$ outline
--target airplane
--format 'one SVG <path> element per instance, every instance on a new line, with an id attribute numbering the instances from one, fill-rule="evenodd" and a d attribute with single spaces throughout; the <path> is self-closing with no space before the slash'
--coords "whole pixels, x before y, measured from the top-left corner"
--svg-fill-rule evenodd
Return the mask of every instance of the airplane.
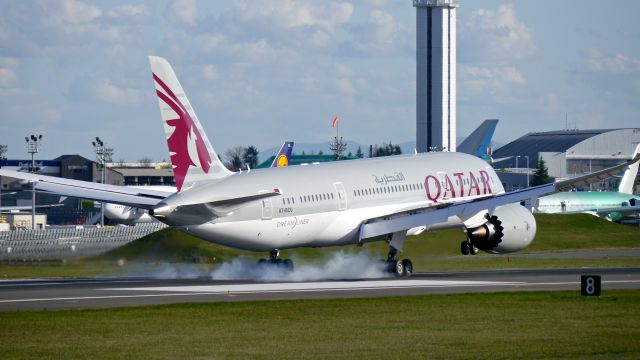
<path id="1" fill-rule="evenodd" d="M 406 236 L 447 228 L 464 228 L 468 240 L 461 242 L 461 252 L 473 253 L 480 250 L 496 254 L 510 253 L 526 248 L 536 236 L 536 220 L 528 209 L 518 204 L 521 200 L 532 199 L 612 176 L 621 169 L 640 160 L 640 155 L 624 164 L 568 180 L 506 193 L 494 170 L 483 160 L 468 154 L 453 152 L 435 152 L 324 163 L 315 165 L 260 169 L 239 173 L 230 172 L 217 156 L 172 68 L 164 58 L 151 56 L 149 60 L 178 191 L 171 195 L 151 189 L 133 188 L 1 170 L 0 175 L 32 181 L 37 190 L 148 209 L 151 216 L 178 230 L 217 244 L 253 252 L 269 252 L 269 257 L 261 262 L 293 270 L 293 261 L 279 258 L 280 250 L 304 247 L 360 245 L 374 241 L 386 241 L 389 246 L 387 265 L 389 271 L 397 276 L 410 276 L 413 270 L 412 260 L 400 258 Z"/>
<path id="2" fill-rule="evenodd" d="M 486 119 L 457 147 L 456 151 L 474 155 L 483 159 L 491 164 L 492 162 L 490 152 L 491 154 L 490 147 L 491 141 L 499 120 L 497 119 Z"/>
<path id="3" fill-rule="evenodd" d="M 110 220 L 117 223 L 132 225 L 139 223 L 150 223 L 157 222 L 158 220 L 150 216 L 145 209 L 120 204 L 108 203 L 102 203 L 104 207 L 104 215 Z M 281 167 L 288 166 L 292 151 L 294 142 L 290 141 L 285 141 L 276 155 L 270 167 Z M 174 186 L 158 185 L 150 185 L 148 186 L 136 186 L 139 187 L 165 192 L 167 196 L 177 192 L 177 188 Z"/>
<path id="4" fill-rule="evenodd" d="M 538 198 L 533 210 L 535 213 L 557 213 L 564 214 L 587 213 L 612 221 L 617 222 L 621 220 L 627 215 L 640 213 L 640 197 L 633 194 L 633 187 L 638 172 L 639 164 L 635 163 L 627 167 L 621 180 L 617 192 L 562 192 Z M 632 158 L 640 153 L 640 143 L 633 153 Z"/>

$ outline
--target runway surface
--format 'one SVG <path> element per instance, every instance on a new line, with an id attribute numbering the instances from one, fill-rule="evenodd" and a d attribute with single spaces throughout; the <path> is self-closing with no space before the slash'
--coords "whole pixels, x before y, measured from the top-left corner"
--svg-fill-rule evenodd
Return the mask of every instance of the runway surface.
<path id="1" fill-rule="evenodd" d="M 602 269 L 522 270 L 418 273 L 409 278 L 389 278 L 373 280 L 355 280 L 300 282 L 274 282 L 218 281 L 207 279 L 181 279 L 165 280 L 141 278 L 115 278 L 97 279 L 0 281 L 0 311 L 13 311 L 55 309 L 74 309 L 149 305 L 188 302 L 247 301 L 258 300 L 313 299 L 356 297 L 419 295 L 477 292 L 529 291 L 540 290 L 573 290 L 580 292 L 580 275 L 601 275 L 603 294 L 612 289 L 640 289 L 640 268 L 610 268 Z"/>

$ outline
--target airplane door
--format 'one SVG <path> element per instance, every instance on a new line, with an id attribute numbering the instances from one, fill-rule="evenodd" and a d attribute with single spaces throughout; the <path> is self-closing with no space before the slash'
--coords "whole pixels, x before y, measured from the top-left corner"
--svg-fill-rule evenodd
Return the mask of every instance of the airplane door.
<path id="1" fill-rule="evenodd" d="M 272 206 L 271 199 L 263 199 L 262 202 L 262 220 L 268 220 L 272 218 Z"/>
<path id="2" fill-rule="evenodd" d="M 347 201 L 346 194 L 344 186 L 341 182 L 338 182 L 333 184 L 336 191 L 339 203 L 339 210 L 341 211 L 346 209 L 347 207 Z"/>

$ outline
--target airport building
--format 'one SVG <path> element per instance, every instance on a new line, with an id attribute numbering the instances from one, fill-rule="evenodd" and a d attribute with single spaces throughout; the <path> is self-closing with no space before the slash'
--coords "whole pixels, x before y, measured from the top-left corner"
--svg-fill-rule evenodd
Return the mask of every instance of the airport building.
<path id="1" fill-rule="evenodd" d="M 494 164 L 507 190 L 525 187 L 527 174 L 531 176 L 537 167 L 540 159 L 544 160 L 550 176 L 557 179 L 567 179 L 604 169 L 621 163 L 631 159 L 635 149 L 640 142 L 640 128 L 630 128 L 626 129 L 570 130 L 529 133 L 511 142 L 492 153 L 495 160 L 505 159 Z M 605 180 L 598 184 L 594 184 L 587 190 L 600 191 L 615 191 L 619 181 L 618 177 Z"/>
<path id="2" fill-rule="evenodd" d="M 165 186 L 175 186 L 175 181 L 173 175 L 172 165 L 168 163 L 108 163 L 107 167 L 123 175 L 124 185 L 139 186 L 164 185 Z"/>
<path id="3" fill-rule="evenodd" d="M 456 151 L 456 14 L 457 0 L 414 0 L 413 4 L 416 9 L 416 83 L 417 87 L 416 100 L 416 148 L 417 152 L 438 151 Z"/>

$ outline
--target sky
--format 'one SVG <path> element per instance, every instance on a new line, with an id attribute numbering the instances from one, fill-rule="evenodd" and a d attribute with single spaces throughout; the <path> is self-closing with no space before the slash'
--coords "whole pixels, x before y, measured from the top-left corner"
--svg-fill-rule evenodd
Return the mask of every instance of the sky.
<path id="1" fill-rule="evenodd" d="M 305 144 L 330 141 L 335 134 L 330 122 L 336 114 L 340 117 L 340 135 L 362 144 L 398 143 L 415 140 L 415 11 L 410 0 L 307 1 L 285 0 L 244 1 L 146 0 L 102 1 L 58 0 L 18 1 L 0 0 L 0 144 L 8 145 L 9 159 L 27 158 L 24 136 L 43 133 L 42 151 L 36 158 L 50 159 L 66 153 L 94 157 L 91 142 L 98 135 L 114 152 L 114 161 L 134 161 L 147 157 L 157 161 L 169 159 L 147 57 L 154 54 L 170 60 L 212 144 L 220 154 L 232 147 L 254 145 L 261 149 L 275 148 L 286 139 Z M 457 9 L 458 57 L 458 136 L 469 134 L 484 118 L 501 119 L 493 139 L 504 144 L 530 132 L 571 128 L 588 129 L 640 127 L 640 26 L 637 21 L 640 2 L 633 0 L 609 2 L 591 0 L 483 1 L 461 0 Z"/>

